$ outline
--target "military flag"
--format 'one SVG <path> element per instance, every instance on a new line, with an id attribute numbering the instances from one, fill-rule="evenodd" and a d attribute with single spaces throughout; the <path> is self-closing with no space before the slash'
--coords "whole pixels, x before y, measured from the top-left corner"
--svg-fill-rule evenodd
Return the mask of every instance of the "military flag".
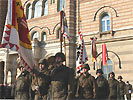
<path id="1" fill-rule="evenodd" d="M 91 55 L 90 53 L 92 62 L 95 62 L 96 60 L 97 52 L 96 43 L 95 43 L 97 39 L 98 38 L 95 37 L 91 38 Z"/>
<path id="2" fill-rule="evenodd" d="M 76 72 L 79 72 L 81 69 L 83 64 L 88 61 L 87 53 L 86 50 L 84 41 L 83 36 L 81 31 L 80 30 L 79 35 L 78 47 L 77 50 L 78 48 L 77 55 L 76 68 Z M 82 73 L 81 71 L 79 74 Z"/>
<path id="3" fill-rule="evenodd" d="M 3 35 L 1 46 L 1 47 L 6 48 L 17 51 L 25 68 L 29 71 L 31 71 L 31 70 L 34 65 L 34 60 L 32 52 L 31 40 L 30 39 L 29 30 L 27 25 L 26 18 L 24 14 L 24 10 L 22 6 L 21 0 L 8 0 L 8 11 L 7 13 L 5 25 Z"/>
<path id="4" fill-rule="evenodd" d="M 61 21 L 60 20 L 61 24 L 60 22 L 61 32 L 61 42 L 62 40 L 62 36 L 68 39 L 69 41 L 70 39 L 70 38 L 68 30 L 67 21 L 66 16 L 64 11 L 62 11 L 64 10 L 60 11 L 60 15 L 61 19 L 60 17 Z"/>
<path id="5" fill-rule="evenodd" d="M 102 44 L 102 63 L 104 67 L 106 65 L 107 55 L 106 48 L 106 44 Z"/>

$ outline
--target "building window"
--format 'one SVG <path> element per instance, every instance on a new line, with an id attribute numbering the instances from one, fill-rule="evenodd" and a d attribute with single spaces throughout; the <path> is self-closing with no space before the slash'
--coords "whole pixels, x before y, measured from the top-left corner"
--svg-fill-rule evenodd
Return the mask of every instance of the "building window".
<path id="1" fill-rule="evenodd" d="M 32 5 L 29 4 L 27 7 L 26 13 L 27 17 L 27 19 L 31 19 L 32 17 Z"/>
<path id="2" fill-rule="evenodd" d="M 44 16 L 48 14 L 48 0 L 44 0 Z"/>
<path id="3" fill-rule="evenodd" d="M 46 41 L 46 32 L 43 32 L 41 38 L 42 41 Z"/>
<path id="4" fill-rule="evenodd" d="M 104 74 L 103 74 L 106 79 L 108 79 L 108 74 L 113 71 L 113 67 L 112 62 L 109 58 L 106 63 L 107 63 L 106 66 L 101 65 L 103 66 L 101 67 L 103 71 Z"/>
<path id="5" fill-rule="evenodd" d="M 34 18 L 40 17 L 42 12 L 42 1 L 40 0 L 35 3 Z"/>
<path id="6" fill-rule="evenodd" d="M 57 10 L 58 12 L 64 9 L 62 8 L 65 8 L 65 0 L 57 0 Z"/>
<path id="7" fill-rule="evenodd" d="M 111 26 L 110 17 L 108 13 L 103 13 L 101 17 L 101 32 L 109 31 L 111 28 Z"/>
<path id="8" fill-rule="evenodd" d="M 39 36 L 39 35 L 37 31 L 36 31 L 32 34 L 31 39 L 32 40 L 34 40 L 36 37 L 38 40 Z"/>

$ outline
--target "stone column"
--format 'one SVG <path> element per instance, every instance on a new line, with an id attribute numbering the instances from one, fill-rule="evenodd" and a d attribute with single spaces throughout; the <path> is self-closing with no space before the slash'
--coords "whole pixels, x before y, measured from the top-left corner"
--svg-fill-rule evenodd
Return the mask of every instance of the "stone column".
<path id="1" fill-rule="evenodd" d="M 8 0 L 0 0 L 0 42 L 1 44 L 2 35 L 5 23 L 6 16 L 7 12 Z"/>
<path id="2" fill-rule="evenodd" d="M 68 25 L 70 26 L 68 26 L 70 37 L 71 35 L 71 39 L 69 43 L 69 48 L 68 52 L 69 50 L 68 59 L 69 65 L 68 66 L 75 69 L 76 63 L 76 0 L 69 0 L 67 1 L 66 12 L 68 16 L 67 15 L 68 21 Z"/>

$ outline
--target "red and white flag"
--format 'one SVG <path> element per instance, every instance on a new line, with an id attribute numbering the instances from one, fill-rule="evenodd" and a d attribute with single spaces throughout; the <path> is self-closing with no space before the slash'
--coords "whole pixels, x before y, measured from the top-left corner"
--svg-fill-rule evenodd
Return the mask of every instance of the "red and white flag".
<path id="1" fill-rule="evenodd" d="M 107 58 L 106 60 L 107 56 L 106 49 L 106 44 L 102 44 L 102 63 L 104 67 L 106 64 L 106 62 Z"/>
<path id="2" fill-rule="evenodd" d="M 60 16 L 61 22 L 60 20 L 61 24 L 60 22 L 61 32 L 61 39 L 62 37 L 62 36 L 68 38 L 66 39 L 70 40 L 70 37 L 68 31 L 67 21 L 66 16 L 64 11 L 60 11 Z"/>
<path id="3" fill-rule="evenodd" d="M 31 40 L 30 39 L 29 30 L 27 25 L 26 18 L 24 14 L 24 11 L 22 5 L 21 0 L 8 0 L 8 10 L 6 18 L 6 21 L 3 34 L 2 40 L 1 47 L 6 48 L 17 51 L 20 56 L 21 59 L 25 68 L 29 71 L 31 71 L 31 70 L 34 65 L 34 60 L 32 52 Z"/>
<path id="4" fill-rule="evenodd" d="M 82 32 L 79 32 L 79 40 L 78 47 L 79 45 L 78 50 L 77 54 L 78 52 L 77 56 L 76 67 L 76 71 L 77 73 L 80 69 L 81 70 L 83 64 L 88 61 L 88 58 L 86 50 L 84 41 L 83 37 Z M 81 73 L 79 73 L 79 74 L 80 74 Z"/>

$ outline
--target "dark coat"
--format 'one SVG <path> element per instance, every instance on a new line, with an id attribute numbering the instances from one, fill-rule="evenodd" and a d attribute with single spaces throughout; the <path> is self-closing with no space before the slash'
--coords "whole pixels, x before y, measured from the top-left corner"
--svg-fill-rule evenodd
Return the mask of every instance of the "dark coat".
<path id="1" fill-rule="evenodd" d="M 74 98 L 74 93 L 73 95 L 74 87 L 74 81 L 75 83 L 74 76 L 74 70 L 69 68 L 64 65 L 61 66 L 56 68 L 51 72 L 51 86 L 52 96 L 52 100 L 64 100 L 69 99 L 67 100 Z"/>
<path id="2" fill-rule="evenodd" d="M 106 99 L 107 99 L 109 94 L 109 86 L 108 81 L 103 77 L 105 76 L 101 75 L 96 78 L 97 88 L 97 99 L 103 99 L 101 100 Z"/>
<path id="3" fill-rule="evenodd" d="M 79 97 L 77 98 L 82 99 L 95 99 L 96 97 L 96 88 L 97 88 L 95 79 L 92 75 L 88 74 L 87 74 L 85 77 L 82 73 L 80 77 L 79 76 L 77 91 Z"/>
<path id="4" fill-rule="evenodd" d="M 109 86 L 109 92 L 110 90 L 109 95 L 109 100 L 119 100 L 120 98 L 120 89 L 119 82 L 114 78 L 109 78 L 108 82 Z"/>

